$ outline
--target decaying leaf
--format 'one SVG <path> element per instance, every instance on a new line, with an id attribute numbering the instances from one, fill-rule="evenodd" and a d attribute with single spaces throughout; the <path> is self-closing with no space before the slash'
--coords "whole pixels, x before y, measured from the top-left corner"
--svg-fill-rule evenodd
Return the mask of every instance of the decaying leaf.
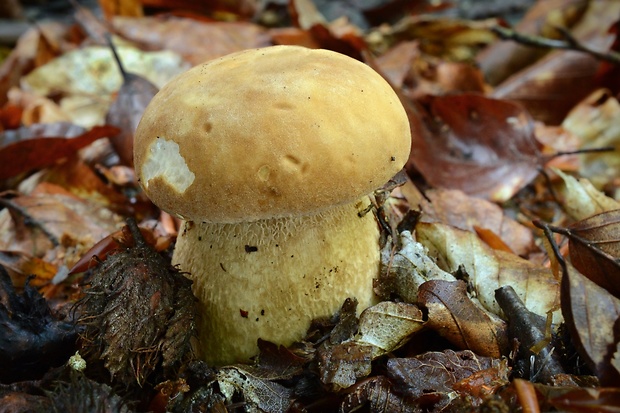
<path id="1" fill-rule="evenodd" d="M 53 193 L 37 192 L 30 196 L 22 195 L 14 198 L 6 197 L 1 201 L 7 209 L 0 211 L 0 225 L 4 233 L 0 242 L 0 249 L 19 251 L 23 251 L 38 257 L 43 257 L 48 261 L 55 264 L 71 266 L 78 261 L 82 254 L 95 243 L 118 228 L 120 221 L 120 217 L 100 205 L 86 199 L 81 199 L 66 193 Z M 58 248 L 50 248 L 50 245 Z"/>
<path id="2" fill-rule="evenodd" d="M 88 128 L 102 123 L 112 101 L 112 95 L 122 86 L 122 77 L 117 68 L 109 47 L 93 46 L 75 50 L 65 54 L 47 64 L 36 69 L 22 79 L 21 86 L 24 90 L 34 92 L 42 97 L 52 94 L 62 94 L 59 104 L 71 118 L 72 122 Z M 188 69 L 189 65 L 173 52 L 143 52 L 133 47 L 119 46 L 118 52 L 127 71 L 144 77 L 159 88 L 174 76 Z"/>
<path id="3" fill-rule="evenodd" d="M 484 308 L 501 317 L 502 313 L 495 299 L 495 290 L 505 285 L 511 285 L 529 310 L 544 317 L 549 311 L 553 312 L 553 319 L 555 323 L 561 322 L 561 315 L 559 309 L 559 282 L 555 279 L 551 270 L 535 264 L 510 253 L 494 250 L 485 244 L 473 233 L 455 228 L 444 224 L 434 223 L 418 223 L 416 230 L 418 241 L 428 249 L 432 257 L 437 257 L 437 264 L 444 270 L 452 273 L 462 267 L 468 275 L 468 283 L 472 284 L 475 295 Z"/>
<path id="4" fill-rule="evenodd" d="M 171 51 L 181 56 L 193 65 L 199 64 L 208 60 L 245 49 L 264 47 L 271 44 L 265 28 L 249 22 L 207 22 L 169 15 L 171 16 L 146 17 L 139 19 L 123 17 L 116 17 L 112 22 L 116 32 L 125 38 L 152 50 L 166 50 Z M 153 82 L 160 88 L 161 83 Z"/>
<path id="5" fill-rule="evenodd" d="M 388 301 L 384 301 L 364 310 L 360 316 L 358 333 L 355 338 L 355 342 L 361 345 L 368 345 L 372 346 L 372 358 L 374 359 L 382 355 L 395 350 L 402 346 L 413 334 L 421 329 L 424 325 L 423 315 L 421 310 L 413 304 L 399 303 Z"/>
<path id="6" fill-rule="evenodd" d="M 594 92 L 581 102 L 567 115 L 562 124 L 564 128 L 574 134 L 579 140 L 581 149 L 594 148 L 613 147 L 614 151 L 599 153 L 586 153 L 580 156 L 580 163 L 579 172 L 580 176 L 589 179 L 596 187 L 600 187 L 610 180 L 620 175 L 620 124 L 617 120 L 620 116 L 620 102 L 610 94 L 608 90 L 601 89 Z"/>
<path id="7" fill-rule="evenodd" d="M 578 271 L 600 286 L 604 288 L 616 297 L 620 298 L 620 210 L 613 210 L 597 214 L 571 225 L 568 231 L 570 259 L 573 265 Z"/>
<path id="8" fill-rule="evenodd" d="M 387 376 L 394 381 L 394 385 L 408 398 L 416 400 L 417 404 L 429 411 L 440 411 L 450 405 L 458 395 L 454 390 L 454 386 L 459 382 L 481 371 L 493 369 L 495 386 L 506 384 L 509 371 L 506 361 L 487 357 L 481 357 L 468 350 L 457 352 L 447 350 L 443 352 L 429 352 L 412 358 L 394 358 L 387 361 Z"/>
<path id="9" fill-rule="evenodd" d="M 80 149 L 101 138 L 114 136 L 119 132 L 118 128 L 111 126 L 100 126 L 84 132 L 77 136 L 70 138 L 63 136 L 52 136 L 40 137 L 23 140 L 19 140 L 11 144 L 4 146 L 0 149 L 0 179 L 6 179 L 22 173 L 52 165 L 59 160 L 75 154 Z"/>
<path id="10" fill-rule="evenodd" d="M 511 198 L 517 191 L 529 183 L 537 174 L 542 161 L 539 155 L 540 144 L 534 138 L 534 124 L 528 113 L 519 106 L 508 101 L 496 100 L 473 94 L 428 97 L 427 112 L 424 117 L 427 130 L 420 134 L 412 134 L 414 150 L 410 160 L 430 184 L 436 187 L 460 189 L 468 194 L 496 201 L 504 201 Z"/>
<path id="11" fill-rule="evenodd" d="M 461 281 L 442 281 L 432 280 L 421 285 L 418 295 L 419 305 L 428 311 L 428 319 L 426 326 L 436 331 L 460 349 L 472 351 L 479 355 L 498 358 L 508 353 L 508 346 L 507 325 L 500 319 L 490 314 L 474 303 L 468 296 L 465 283 Z"/>
<path id="12" fill-rule="evenodd" d="M 617 201 L 598 190 L 585 178 L 579 179 L 564 173 L 554 168 L 554 172 L 558 174 L 564 181 L 564 186 L 560 189 L 563 196 L 561 200 L 562 206 L 568 215 L 575 220 L 581 220 L 602 212 L 618 209 L 620 209 L 620 202 Z"/>
<path id="13" fill-rule="evenodd" d="M 483 199 L 469 196 L 460 190 L 436 189 L 425 191 L 424 196 L 409 185 L 405 185 L 400 189 L 411 205 L 419 206 L 423 213 L 420 218 L 420 222 L 439 222 L 472 232 L 478 228 L 489 230 L 496 234 L 517 255 L 525 256 L 534 250 L 534 240 L 531 230 L 505 215 L 504 211 L 496 204 Z"/>
<path id="14" fill-rule="evenodd" d="M 599 378 L 602 385 L 616 385 L 620 380 L 620 374 L 610 363 L 616 350 L 617 338 L 615 327 L 620 317 L 620 299 L 613 296 L 607 291 L 579 273 L 570 263 L 566 262 L 563 269 L 562 286 L 562 311 L 575 346 L 590 368 Z"/>
<path id="15" fill-rule="evenodd" d="M 408 303 L 416 303 L 418 298 L 418 289 L 420 285 L 431 279 L 451 281 L 457 280 L 452 275 L 439 268 L 432 259 L 428 257 L 428 250 L 421 244 L 413 239 L 411 232 L 403 230 L 400 234 L 399 244 L 401 248 L 395 251 L 396 247 L 392 242 L 387 242 L 381 253 L 381 274 L 374 287 L 377 294 L 387 300 L 393 293 Z"/>
<path id="16" fill-rule="evenodd" d="M 131 222 L 129 226 L 135 246 L 110 255 L 93 273 L 87 280 L 89 286 L 84 290 L 85 296 L 77 305 L 81 313 L 78 323 L 85 328 L 82 338 L 84 355 L 88 362 L 102 361 L 114 379 L 128 387 L 142 386 L 155 373 L 168 375 L 180 366 L 187 359 L 190 349 L 190 339 L 195 332 L 196 300 L 191 292 L 191 282 L 170 265 L 169 261 L 146 244 L 136 224 Z"/>
<path id="17" fill-rule="evenodd" d="M 371 412 L 386 413 L 412 413 L 417 411 L 413 401 L 406 398 L 392 389 L 392 383 L 386 376 L 376 376 L 361 382 L 354 387 L 341 403 L 340 408 L 340 412 L 345 413 L 353 412 L 367 406 Z"/>
<path id="18" fill-rule="evenodd" d="M 577 413 L 616 413 L 620 404 L 620 389 L 616 388 L 593 388 L 583 387 L 581 388 L 573 389 L 559 396 L 553 397 L 549 401 L 554 407 L 562 411 Z"/>
<path id="19" fill-rule="evenodd" d="M 279 384 L 257 376 L 243 366 L 233 366 L 220 369 L 216 375 L 216 381 L 222 394 L 227 402 L 231 402 L 235 394 L 241 394 L 246 403 L 257 408 L 266 413 L 283 413 L 287 411 L 291 403 L 291 390 Z"/>

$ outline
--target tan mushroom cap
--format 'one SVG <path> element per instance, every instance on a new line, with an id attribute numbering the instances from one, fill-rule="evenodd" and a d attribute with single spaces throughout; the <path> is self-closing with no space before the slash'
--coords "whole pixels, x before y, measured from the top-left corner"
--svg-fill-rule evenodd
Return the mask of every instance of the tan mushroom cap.
<path id="1" fill-rule="evenodd" d="M 187 220 L 228 223 L 315 213 L 331 206 L 351 202 L 381 186 L 403 167 L 409 156 L 411 141 L 407 116 L 396 94 L 381 76 L 365 64 L 336 52 L 292 46 L 274 46 L 235 53 L 202 64 L 175 78 L 162 88 L 148 106 L 135 134 L 134 152 L 136 172 L 147 195 L 158 206 Z"/>

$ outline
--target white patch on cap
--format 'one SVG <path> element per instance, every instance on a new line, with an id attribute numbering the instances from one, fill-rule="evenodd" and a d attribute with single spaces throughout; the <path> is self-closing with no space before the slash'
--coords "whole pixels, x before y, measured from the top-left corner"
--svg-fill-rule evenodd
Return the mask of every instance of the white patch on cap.
<path id="1" fill-rule="evenodd" d="M 160 177 L 176 190 L 180 193 L 184 193 L 188 187 L 192 184 L 195 178 L 195 174 L 189 169 L 179 150 L 179 145 L 175 142 L 158 137 L 154 143 L 150 148 L 150 154 L 142 169 L 143 186 L 148 189 L 150 180 Z"/>

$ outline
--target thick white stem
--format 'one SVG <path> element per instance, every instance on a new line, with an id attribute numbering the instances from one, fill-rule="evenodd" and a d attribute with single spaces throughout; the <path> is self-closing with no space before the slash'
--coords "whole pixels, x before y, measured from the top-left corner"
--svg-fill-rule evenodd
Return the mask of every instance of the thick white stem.
<path id="1" fill-rule="evenodd" d="M 330 209 L 311 216 L 266 220 L 235 224 L 218 224 L 186 222 L 178 238 L 173 261 L 194 280 L 194 292 L 201 303 L 201 316 L 197 349 L 200 357 L 215 366 L 247 360 L 259 352 L 256 343 L 258 338 L 287 346 L 304 337 L 312 319 L 334 314 L 348 296 L 358 298 L 360 311 L 376 302 L 371 283 L 379 272 L 379 228 L 373 213 L 358 216 L 370 203 L 367 197 L 359 201 Z"/>

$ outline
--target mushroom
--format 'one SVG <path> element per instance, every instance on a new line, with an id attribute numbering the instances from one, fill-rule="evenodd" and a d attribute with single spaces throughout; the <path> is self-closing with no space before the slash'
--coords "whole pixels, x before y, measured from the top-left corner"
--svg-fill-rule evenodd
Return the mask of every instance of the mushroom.
<path id="1" fill-rule="evenodd" d="M 334 315 L 348 296 L 357 298 L 359 311 L 377 302 L 372 284 L 379 271 L 379 226 L 373 213 L 366 213 L 370 204 L 369 195 L 401 170 L 409 156 L 411 140 L 408 118 L 395 92 L 381 76 L 365 64 L 336 52 L 292 46 L 276 46 L 238 52 L 198 65 L 166 84 L 148 105 L 135 134 L 134 154 L 136 173 L 146 194 L 158 207 L 184 220 L 173 254 L 173 263 L 189 274 L 201 308 L 197 353 L 213 366 L 248 360 L 258 352 L 257 338 L 286 346 L 303 338 L 313 318 Z"/>

